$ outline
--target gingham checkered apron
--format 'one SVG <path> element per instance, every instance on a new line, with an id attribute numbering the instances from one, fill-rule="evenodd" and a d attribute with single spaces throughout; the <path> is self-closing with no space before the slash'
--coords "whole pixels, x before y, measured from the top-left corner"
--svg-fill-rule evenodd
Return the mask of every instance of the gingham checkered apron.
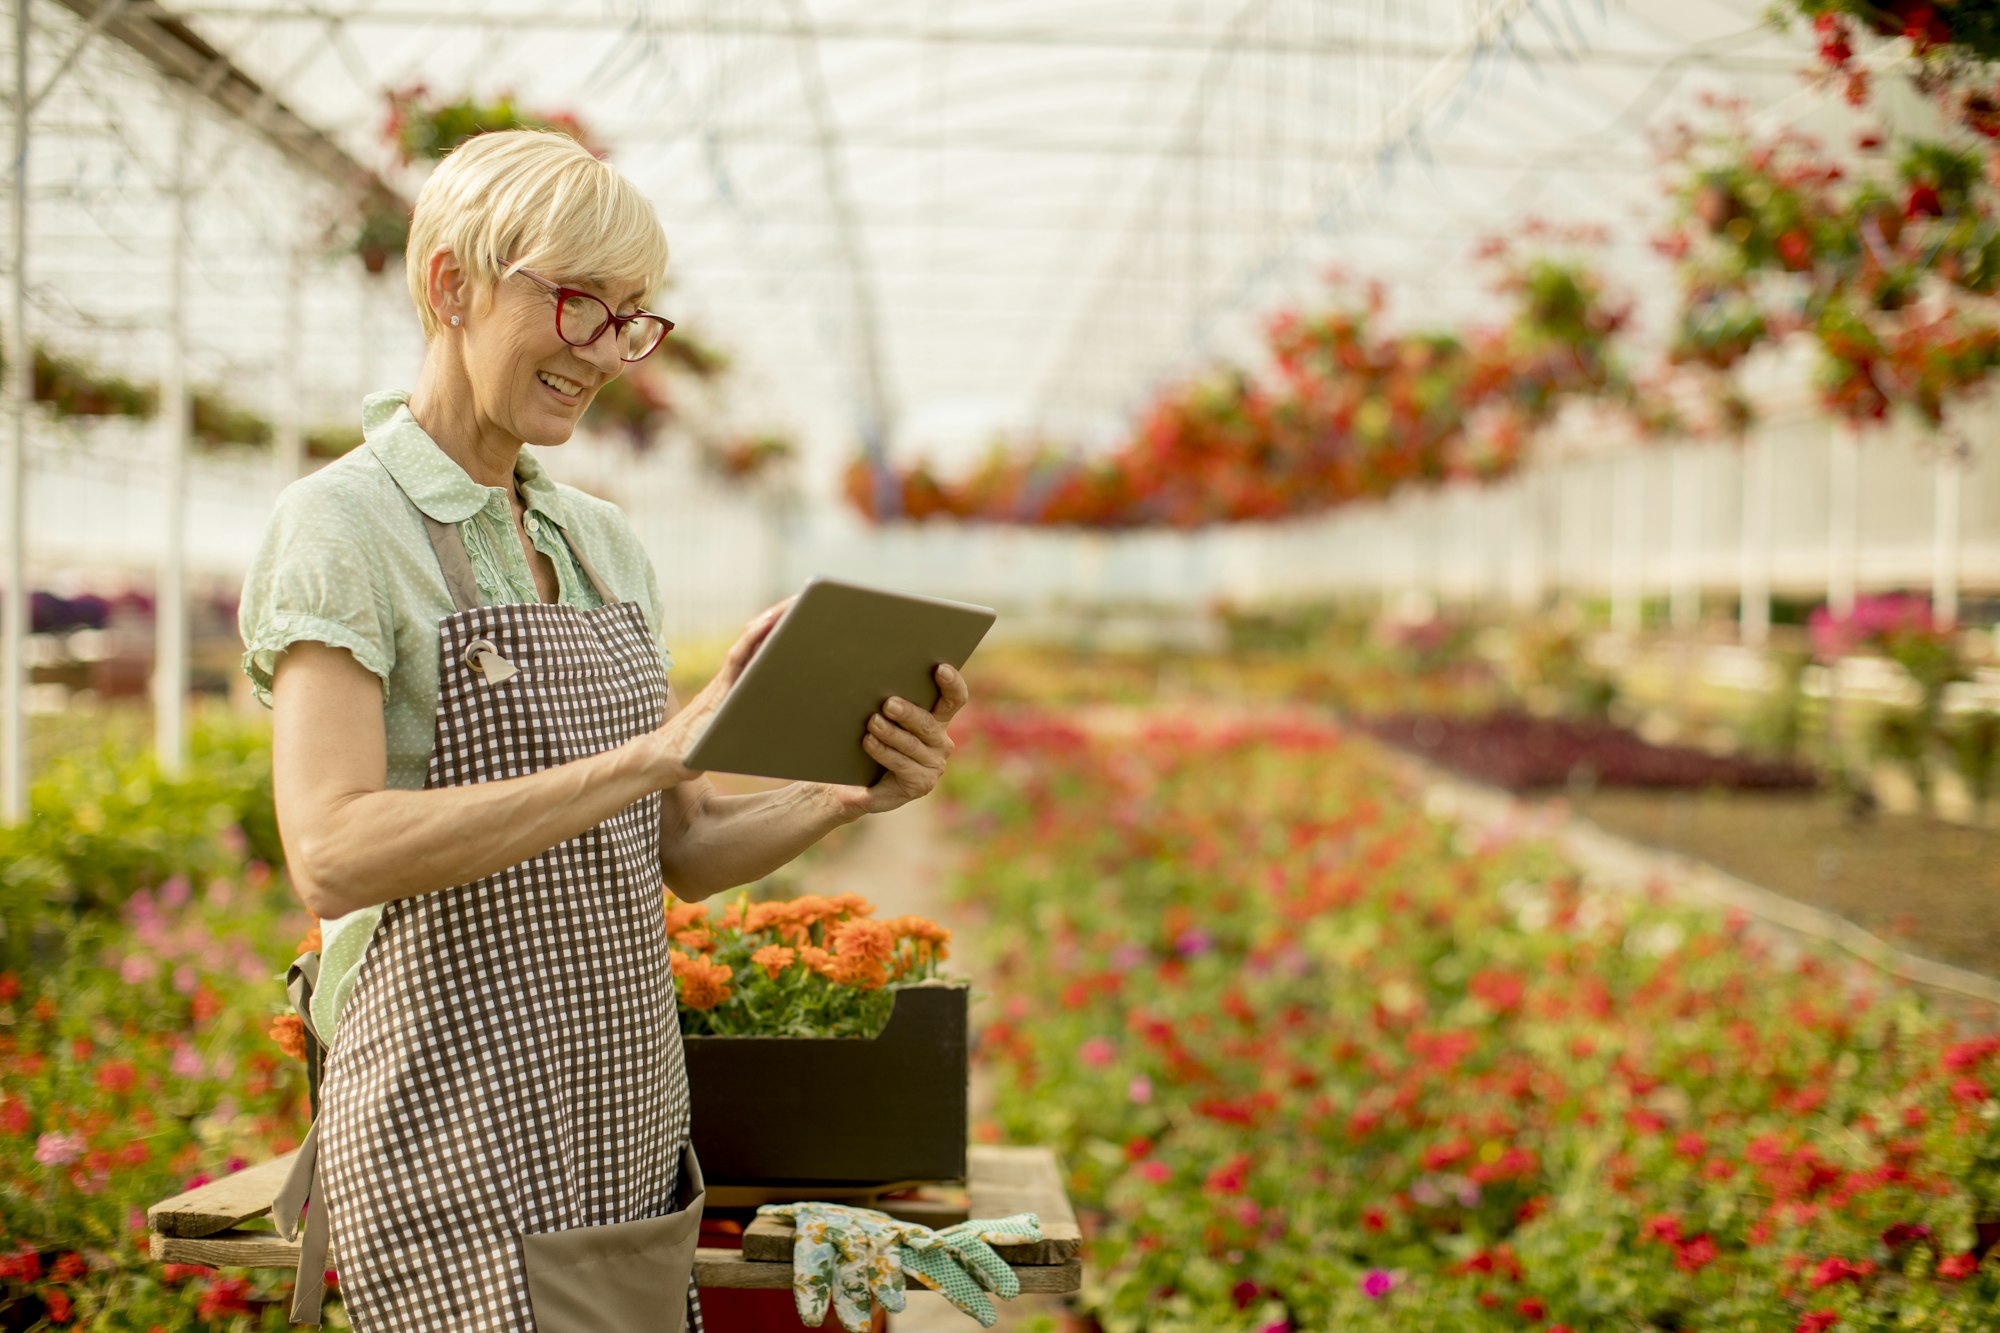
<path id="1" fill-rule="evenodd" d="M 319 1158 L 341 1301 L 361 1333 L 495 1333 L 535 1330 L 521 1236 L 660 1217 L 673 1211 L 681 1150 L 690 1135 L 690 1109 L 663 915 L 658 849 L 662 795 L 654 793 L 548 851 L 473 883 L 388 903 L 366 949 L 330 1051 L 321 1097 Z M 439 623 L 441 685 L 427 789 L 518 777 L 611 748 L 658 726 L 667 685 L 658 651 L 639 606 L 612 600 L 580 551 L 576 554 L 606 603 L 594 611 L 537 603 L 479 606 L 456 526 L 429 522 L 459 610 Z M 468 648 L 483 638 L 519 673 L 495 683 L 467 659 Z M 698 1295 L 689 1280 L 687 1329 L 702 1330 Z"/>

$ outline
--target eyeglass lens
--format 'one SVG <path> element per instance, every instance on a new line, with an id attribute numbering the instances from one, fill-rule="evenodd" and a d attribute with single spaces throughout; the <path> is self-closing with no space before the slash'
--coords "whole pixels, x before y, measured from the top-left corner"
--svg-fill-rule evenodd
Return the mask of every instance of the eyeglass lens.
<path id="1" fill-rule="evenodd" d="M 570 344 L 580 346 L 593 342 L 611 318 L 611 312 L 601 301 L 584 294 L 572 294 L 563 300 L 558 313 L 559 334 Z M 628 361 L 640 359 L 651 351 L 665 334 L 665 327 L 659 320 L 641 317 L 627 323 L 615 333 L 621 357 Z"/>

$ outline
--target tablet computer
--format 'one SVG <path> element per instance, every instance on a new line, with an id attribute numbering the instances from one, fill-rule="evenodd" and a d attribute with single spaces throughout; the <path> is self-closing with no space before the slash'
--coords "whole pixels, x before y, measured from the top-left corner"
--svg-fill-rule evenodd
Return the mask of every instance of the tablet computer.
<path id="1" fill-rule="evenodd" d="M 842 784 L 872 786 L 886 771 L 861 747 L 868 719 L 894 695 L 931 710 L 941 697 L 933 672 L 944 663 L 961 670 L 997 616 L 991 608 L 817 577 L 811 580 L 762 642 L 683 761 L 692 769 Z"/>

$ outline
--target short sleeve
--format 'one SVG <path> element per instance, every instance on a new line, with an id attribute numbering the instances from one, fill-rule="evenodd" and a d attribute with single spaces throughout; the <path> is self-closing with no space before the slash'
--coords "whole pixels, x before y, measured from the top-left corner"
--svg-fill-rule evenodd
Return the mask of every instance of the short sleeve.
<path id="1" fill-rule="evenodd" d="M 239 606 L 239 630 L 246 649 L 242 664 L 260 702 L 271 705 L 270 689 L 278 658 L 294 642 L 310 640 L 345 649 L 386 684 L 394 662 L 394 624 L 380 570 L 354 510 L 337 490 L 311 487 L 310 480 L 287 488 L 267 526 L 246 578 Z"/>

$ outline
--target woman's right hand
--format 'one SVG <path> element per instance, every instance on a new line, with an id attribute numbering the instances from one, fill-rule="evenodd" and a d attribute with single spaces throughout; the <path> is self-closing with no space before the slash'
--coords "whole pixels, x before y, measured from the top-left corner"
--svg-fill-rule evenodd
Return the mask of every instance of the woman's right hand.
<path id="1" fill-rule="evenodd" d="M 720 670 L 684 705 L 679 705 L 669 689 L 667 717 L 649 739 L 658 751 L 663 787 L 691 780 L 701 773 L 686 766 L 683 758 L 706 729 L 723 699 L 780 618 L 796 599 L 796 594 L 762 612 L 750 622 L 726 655 Z"/>

